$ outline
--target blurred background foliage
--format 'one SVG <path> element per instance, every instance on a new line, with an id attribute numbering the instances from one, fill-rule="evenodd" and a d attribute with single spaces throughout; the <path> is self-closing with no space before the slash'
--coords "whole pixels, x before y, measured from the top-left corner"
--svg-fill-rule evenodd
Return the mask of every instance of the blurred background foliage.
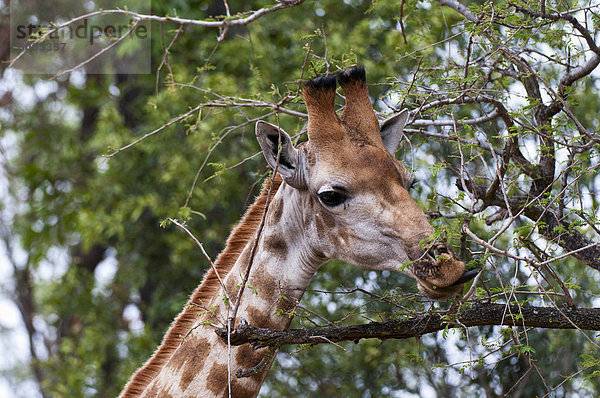
<path id="1" fill-rule="evenodd" d="M 487 72 L 473 66 L 465 77 L 459 59 L 490 31 L 515 45 L 542 47 L 565 53 L 565 36 L 542 27 L 528 37 L 506 35 L 507 27 L 460 25 L 461 15 L 432 1 L 311 0 L 292 8 L 272 13 L 246 26 L 232 28 L 225 40 L 217 44 L 217 30 L 199 27 L 152 23 L 152 65 L 155 72 L 170 41 L 178 35 L 160 72 L 147 75 L 89 75 L 80 70 L 55 80 L 2 67 L 0 115 L 4 182 L 1 230 L 10 270 L 2 284 L 2 294 L 18 306 L 21 323 L 0 330 L 7 359 L 1 373 L 16 397 L 46 397 L 115 396 L 136 368 L 147 359 L 209 265 L 192 241 L 173 226 L 161 227 L 161 221 L 169 217 L 187 218 L 187 225 L 214 259 L 222 248 L 228 234 L 258 190 L 267 168 L 254 137 L 254 120 L 266 117 L 296 135 L 306 120 L 265 107 L 206 106 L 129 149 L 106 158 L 116 150 L 203 103 L 227 103 L 226 96 L 275 104 L 286 97 L 283 107 L 294 112 L 306 112 L 297 95 L 302 79 L 360 64 L 365 66 L 375 108 L 385 116 L 402 103 L 411 110 L 475 84 Z M 364 341 L 336 346 L 288 347 L 279 356 L 263 388 L 264 397 L 315 396 L 379 397 L 386 396 L 543 396 L 553 388 L 552 396 L 597 396 L 600 392 L 596 377 L 587 378 L 598 364 L 592 356 L 586 366 L 581 354 L 597 355 L 594 333 L 490 327 L 445 332 L 405 341 Z M 432 306 L 419 296 L 413 281 L 399 274 L 375 273 L 330 260 L 315 278 L 301 305 L 293 327 L 311 327 L 325 323 L 314 312 L 338 325 L 386 319 L 394 314 L 429 310 Z M 435 225 L 447 228 L 458 253 L 463 219 L 471 217 L 470 228 L 485 241 L 500 228 L 484 224 L 489 211 L 474 215 L 460 209 L 469 200 L 454 187 L 461 161 L 456 143 L 413 134 L 398 156 L 413 168 L 419 181 L 412 195 L 429 211 Z M 590 306 L 597 302 L 598 273 L 570 257 L 560 262 L 560 275 L 574 286 L 571 292 L 577 305 Z M 483 275 L 488 291 L 523 284 L 533 289 L 530 270 L 507 257 L 486 257 L 488 271 Z M 152 14 L 204 19 L 226 14 L 222 0 L 152 0 Z M 598 77 L 591 76 L 573 88 L 574 113 L 586 127 L 598 128 Z M 457 120 L 480 116 L 483 110 L 476 103 L 428 111 L 428 119 L 453 114 Z M 578 183 L 589 193 L 587 209 L 598 210 L 594 173 L 582 173 Z M 492 121 L 482 126 L 493 146 L 502 147 L 501 122 Z M 499 75 L 490 87 L 506 102 L 514 81 Z M 256 10 L 269 2 L 228 0 L 231 11 Z M 27 334 L 28 355 L 12 354 L 11 339 Z M 588 6 L 588 2 L 548 2 L 547 8 L 565 10 Z M 494 163 L 490 153 L 465 145 L 466 156 Z M 597 163 L 597 147 L 590 148 L 579 165 L 584 168 Z M 469 0 L 472 12 L 485 14 L 494 4 Z M 495 242 L 498 247 L 513 248 L 512 228 Z M 554 63 L 540 67 L 550 84 L 558 78 Z M 467 140 L 477 138 L 477 132 L 466 128 L 460 132 Z M 525 103 L 515 118 L 531 116 Z M 520 350 L 514 336 L 531 350 Z M 510 18 L 505 4 L 496 5 Z M 475 175 L 483 169 L 473 166 Z"/>

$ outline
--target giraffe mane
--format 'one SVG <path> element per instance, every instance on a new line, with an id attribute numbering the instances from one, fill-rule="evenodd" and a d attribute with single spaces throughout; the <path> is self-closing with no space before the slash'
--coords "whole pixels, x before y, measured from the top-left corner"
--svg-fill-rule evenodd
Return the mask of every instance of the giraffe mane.
<path id="1" fill-rule="evenodd" d="M 139 396 L 156 376 L 175 350 L 180 344 L 183 337 L 187 335 L 190 328 L 198 319 L 198 308 L 191 303 L 200 304 L 209 302 L 220 289 L 220 285 L 216 274 L 212 267 L 209 268 L 200 284 L 191 295 L 186 306 L 174 320 L 159 346 L 147 362 L 135 372 L 123 391 L 121 397 L 130 398 Z M 270 179 L 263 185 L 262 192 L 248 209 L 241 220 L 228 237 L 225 247 L 214 263 L 222 279 L 230 271 L 247 244 L 255 235 L 266 207 L 269 188 L 273 187 L 270 198 L 272 199 L 282 183 L 281 175 L 277 174 L 274 179 Z"/>

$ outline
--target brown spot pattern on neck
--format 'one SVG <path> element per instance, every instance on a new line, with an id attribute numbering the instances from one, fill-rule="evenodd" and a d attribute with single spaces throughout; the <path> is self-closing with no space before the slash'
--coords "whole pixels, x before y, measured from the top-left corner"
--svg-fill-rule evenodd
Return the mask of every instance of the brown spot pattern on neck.
<path id="1" fill-rule="evenodd" d="M 208 303 L 220 288 L 218 279 L 213 269 L 209 268 L 200 284 L 192 294 L 188 303 L 174 321 L 163 339 L 161 344 L 147 362 L 133 375 L 120 396 L 124 398 L 139 397 L 146 388 L 158 374 L 175 350 L 179 347 L 182 337 L 186 335 L 190 328 L 197 319 L 198 310 L 192 303 L 197 304 Z M 247 211 L 241 221 L 228 238 L 225 248 L 218 257 L 214 264 L 222 278 L 230 271 L 248 242 L 253 238 L 262 218 L 267 202 L 268 191 L 272 181 L 271 199 L 274 197 L 282 182 L 281 177 L 277 174 L 273 180 L 269 179 L 263 187 L 261 194 Z"/>

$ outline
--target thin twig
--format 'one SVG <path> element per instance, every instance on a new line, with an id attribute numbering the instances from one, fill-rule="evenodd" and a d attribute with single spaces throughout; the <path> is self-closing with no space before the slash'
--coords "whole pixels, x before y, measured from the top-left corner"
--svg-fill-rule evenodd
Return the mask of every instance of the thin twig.
<path id="1" fill-rule="evenodd" d="M 210 257 L 205 250 L 201 242 L 183 225 L 174 219 L 168 218 L 169 221 L 176 225 L 180 228 L 193 239 L 193 240 L 201 250 L 203 254 L 208 261 L 211 267 L 215 273 L 229 304 L 231 302 L 224 284 L 220 276 L 218 271 L 215 266 Z"/>
<path id="2" fill-rule="evenodd" d="M 77 65 L 71 68 L 65 70 L 53 76 L 52 79 L 57 79 L 62 76 L 66 74 L 70 73 L 88 64 L 98 57 L 117 45 L 131 34 L 136 28 L 141 21 L 139 19 L 135 19 L 130 29 L 122 36 L 115 40 L 109 45 L 91 56 Z"/>

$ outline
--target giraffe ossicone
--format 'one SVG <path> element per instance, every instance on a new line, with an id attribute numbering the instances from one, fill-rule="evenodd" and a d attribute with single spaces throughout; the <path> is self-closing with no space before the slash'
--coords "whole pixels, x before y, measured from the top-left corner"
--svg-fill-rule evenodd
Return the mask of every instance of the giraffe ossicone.
<path id="1" fill-rule="evenodd" d="M 272 362 L 250 377 L 235 378 L 237 370 L 254 368 L 268 354 L 266 349 L 253 350 L 249 345 L 230 347 L 215 333 L 215 325 L 224 326 L 232 312 L 232 303 L 223 300 L 224 296 L 234 299 L 248 274 L 246 285 L 253 288 L 244 290 L 237 311 L 236 323 L 241 319 L 257 327 L 284 329 L 289 327 L 292 311 L 302 297 L 312 277 L 325 260 L 333 258 L 367 269 L 397 271 L 407 263 L 412 264 L 402 271 L 416 280 L 419 290 L 430 299 L 441 300 L 458 295 L 471 275 L 442 241 L 434 240 L 424 248 L 420 243 L 430 239 L 434 231 L 424 213 L 407 192 L 414 177 L 394 156 L 408 118 L 408 111 L 402 111 L 380 124 L 371 106 L 363 68 L 352 68 L 336 76 L 314 78 L 304 85 L 303 94 L 308 113 L 308 140 L 294 148 L 290 136 L 277 126 L 261 121 L 256 124 L 256 135 L 268 164 L 277 172 L 231 234 L 224 249 L 215 262 L 215 268 L 223 282 L 223 288 L 214 270 L 210 269 L 184 309 L 174 321 L 156 352 L 133 376 L 120 397 L 227 397 L 256 397 Z M 340 116 L 335 111 L 336 82 L 340 84 L 347 100 Z M 258 228 L 265 210 L 267 211 L 262 229 Z"/>

